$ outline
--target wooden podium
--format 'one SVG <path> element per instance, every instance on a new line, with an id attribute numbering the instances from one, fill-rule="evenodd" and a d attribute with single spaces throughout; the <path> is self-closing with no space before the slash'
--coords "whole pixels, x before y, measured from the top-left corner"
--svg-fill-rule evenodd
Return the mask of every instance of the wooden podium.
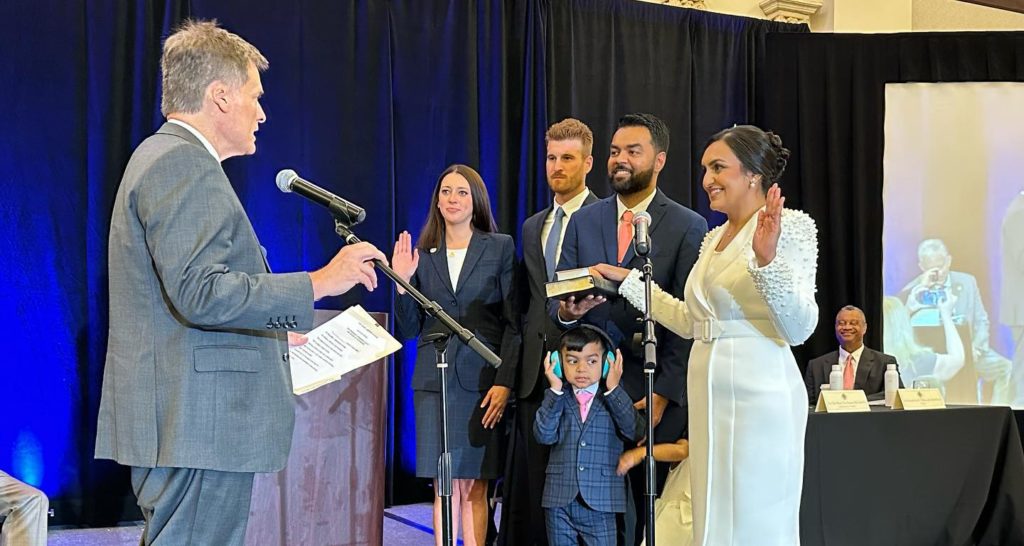
<path id="1" fill-rule="evenodd" d="M 256 474 L 245 544 L 256 546 L 320 545 L 327 546 L 382 544 L 385 483 L 385 452 L 387 429 L 388 376 L 386 362 L 382 360 L 359 369 L 334 382 L 296 398 L 296 419 L 290 455 L 286 467 L 275 474 Z M 339 312 L 316 310 L 315 324 L 320 325 Z M 387 314 L 370 313 L 381 324 L 387 327 Z"/>

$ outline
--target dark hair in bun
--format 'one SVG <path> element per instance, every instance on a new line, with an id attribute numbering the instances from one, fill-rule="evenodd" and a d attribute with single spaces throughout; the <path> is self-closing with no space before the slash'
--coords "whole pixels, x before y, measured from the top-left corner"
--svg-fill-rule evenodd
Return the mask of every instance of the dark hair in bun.
<path id="1" fill-rule="evenodd" d="M 736 156 L 746 170 L 761 176 L 761 188 L 763 192 L 767 192 L 771 185 L 779 181 L 786 167 L 790 152 L 787 148 L 783 147 L 781 137 L 769 131 L 767 132 L 755 126 L 749 125 L 739 125 L 720 131 L 710 138 L 707 145 L 723 140 Z"/>

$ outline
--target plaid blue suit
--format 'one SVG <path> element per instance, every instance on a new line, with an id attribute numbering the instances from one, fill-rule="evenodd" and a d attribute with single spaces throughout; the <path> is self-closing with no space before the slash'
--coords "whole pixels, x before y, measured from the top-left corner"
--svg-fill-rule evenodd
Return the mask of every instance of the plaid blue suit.
<path id="1" fill-rule="evenodd" d="M 625 441 L 637 441 L 645 433 L 644 420 L 634 408 L 631 400 L 623 388 L 616 388 L 609 393 L 596 395 L 593 400 L 586 422 L 582 422 L 577 401 L 570 388 L 560 395 L 547 388 L 534 425 L 534 434 L 539 444 L 553 446 L 550 452 L 542 503 L 548 514 L 548 533 L 552 544 L 562 543 L 559 537 L 572 536 L 574 541 L 576 532 L 585 535 L 594 525 L 601 525 L 604 530 L 595 537 L 595 542 L 615 544 L 614 514 L 624 512 L 626 508 L 626 491 L 624 479 L 616 474 L 618 460 L 625 447 Z M 558 517 L 552 517 L 552 511 L 558 511 Z"/>

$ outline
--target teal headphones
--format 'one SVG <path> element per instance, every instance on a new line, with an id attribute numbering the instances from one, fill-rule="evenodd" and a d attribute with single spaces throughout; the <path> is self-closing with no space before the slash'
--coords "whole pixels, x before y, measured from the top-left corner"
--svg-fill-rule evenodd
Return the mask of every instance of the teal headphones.
<path id="1" fill-rule="evenodd" d="M 565 336 L 574 330 L 579 329 L 586 329 L 595 333 L 602 341 L 603 346 L 606 352 L 602 368 L 601 379 L 606 378 L 611 365 L 615 360 L 614 345 L 606 332 L 594 326 L 586 324 L 582 324 L 563 332 L 559 339 L 558 348 L 551 353 L 551 360 L 553 364 L 553 372 L 556 377 L 563 378 L 563 374 L 560 355 L 560 351 L 564 341 Z"/>

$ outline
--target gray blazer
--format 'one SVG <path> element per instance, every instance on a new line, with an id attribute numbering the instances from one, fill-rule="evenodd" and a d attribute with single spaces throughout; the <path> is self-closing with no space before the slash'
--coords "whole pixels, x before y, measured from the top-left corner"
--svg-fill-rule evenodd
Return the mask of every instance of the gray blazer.
<path id="1" fill-rule="evenodd" d="M 97 428 L 96 457 L 138 467 L 181 467 L 243 472 L 271 472 L 284 467 L 290 447 L 294 418 L 285 329 L 311 327 L 313 319 L 312 287 L 307 273 L 271 274 L 251 224 L 220 164 L 188 130 L 168 122 L 136 148 L 127 166 L 116 197 L 109 236 L 109 283 L 110 317 L 108 345 Z"/>

